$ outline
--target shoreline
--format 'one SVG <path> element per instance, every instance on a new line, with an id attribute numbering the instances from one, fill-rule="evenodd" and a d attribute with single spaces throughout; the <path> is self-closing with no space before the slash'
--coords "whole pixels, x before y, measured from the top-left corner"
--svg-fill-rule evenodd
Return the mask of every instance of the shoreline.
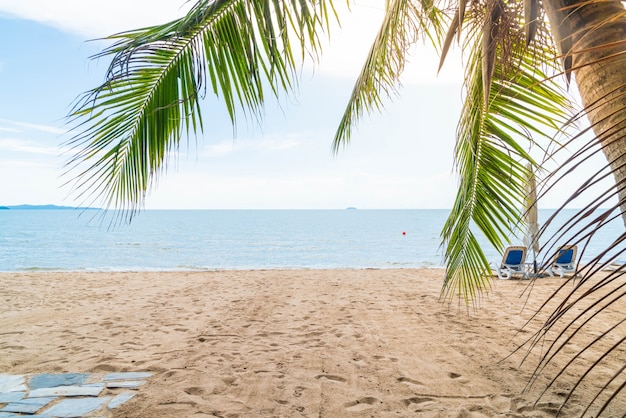
<path id="1" fill-rule="evenodd" d="M 446 270 L 445 266 L 400 267 L 394 266 L 392 267 L 293 267 L 277 267 L 273 268 L 269 267 L 247 268 L 178 268 L 164 269 L 162 268 L 148 269 L 135 268 L 131 269 L 62 269 L 39 267 L 26 268 L 18 270 L 0 270 L 0 275 L 9 274 L 47 273 L 60 274 L 67 273 L 71 274 L 128 273 L 198 273 L 240 272 L 277 271 L 335 271 L 358 270 L 442 270 Z"/>
<path id="2" fill-rule="evenodd" d="M 6 374 L 151 372 L 153 377 L 136 391 L 136 396 L 109 415 L 126 417 L 293 416 L 353 417 L 358 416 L 488 416 L 514 415 L 553 416 L 565 388 L 576 376 L 566 376 L 564 382 L 552 388 L 535 404 L 546 377 L 541 377 L 528 393 L 524 391 L 537 360 L 537 352 L 531 352 L 526 362 L 519 366 L 525 350 L 512 354 L 535 330 L 527 323 L 541 304 L 563 281 L 557 278 L 537 280 L 528 296 L 528 281 L 495 281 L 490 292 L 478 300 L 476 310 L 442 303 L 439 298 L 443 268 L 352 269 L 236 270 L 172 272 L 0 272 L 0 370 Z M 584 397 L 574 396 L 562 412 L 562 416 L 578 416 L 583 411 Z"/>

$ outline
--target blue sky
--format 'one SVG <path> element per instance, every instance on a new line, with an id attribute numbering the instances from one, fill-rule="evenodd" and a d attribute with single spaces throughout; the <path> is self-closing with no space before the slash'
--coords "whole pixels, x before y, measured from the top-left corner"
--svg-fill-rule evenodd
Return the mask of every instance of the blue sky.
<path id="1" fill-rule="evenodd" d="M 313 71 L 305 70 L 298 96 L 280 104 L 269 101 L 262 126 L 239 124 L 235 137 L 224 110 L 215 99 L 206 100 L 205 133 L 182 149 L 146 200 L 146 209 L 344 208 L 350 206 L 362 208 L 446 208 L 451 206 L 455 196 L 457 180 L 451 167 L 456 124 L 461 104 L 461 71 L 459 61 L 453 56 L 438 76 L 435 54 L 420 49 L 407 68 L 400 97 L 388 102 L 382 114 L 375 113 L 359 124 L 348 147 L 337 155 L 331 153 L 332 138 L 381 15 L 377 0 L 361 0 L 342 22 L 342 29 L 335 31 L 321 63 Z M 64 164 L 71 157 L 60 145 L 69 138 L 65 118 L 74 100 L 83 92 L 99 84 L 103 79 L 107 63 L 91 61 L 88 57 L 104 48 L 100 41 L 89 41 L 120 31 L 164 22 L 180 16 L 186 8 L 184 0 L 83 1 L 77 0 L 0 0 L 0 34 L 5 41 L 0 48 L 0 176 L 0 205 L 35 204 L 73 205 L 78 203 L 63 184 L 72 174 L 63 176 Z"/>
<path id="2" fill-rule="evenodd" d="M 449 207 L 453 201 L 455 180 L 452 169 L 454 133 L 461 95 L 460 80 L 451 81 L 444 76 L 436 77 L 436 60 L 409 67 L 413 74 L 426 74 L 418 86 L 407 78 L 401 98 L 389 103 L 383 114 L 374 114 L 359 125 L 348 148 L 336 156 L 331 153 L 332 138 L 380 15 L 375 1 L 358 3 L 354 18 L 349 16 L 314 73 L 305 71 L 298 96 L 280 106 L 268 101 L 266 119 L 261 126 L 240 124 L 235 138 L 222 108 L 212 100 L 208 100 L 204 135 L 188 148 L 184 147 L 147 197 L 146 208 L 341 208 L 349 206 L 364 208 L 432 208 Z M 121 1 L 19 0 L 0 0 L 0 33 L 5 41 L 0 48 L 0 175 L 0 204 L 76 204 L 64 183 L 63 166 L 70 156 L 60 146 L 68 137 L 65 118 L 73 101 L 82 93 L 102 81 L 107 64 L 94 62 L 88 58 L 103 47 L 103 43 L 90 41 L 122 30 L 160 23 L 178 17 L 183 11 L 184 1 Z"/>

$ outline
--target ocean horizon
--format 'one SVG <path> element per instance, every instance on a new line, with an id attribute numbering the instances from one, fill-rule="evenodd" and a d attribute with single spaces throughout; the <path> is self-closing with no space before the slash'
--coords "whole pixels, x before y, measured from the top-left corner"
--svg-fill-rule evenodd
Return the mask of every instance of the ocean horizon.
<path id="1" fill-rule="evenodd" d="M 0 271 L 146 271 L 217 270 L 383 268 L 444 268 L 440 234 L 449 213 L 449 209 L 323 209 L 147 210 L 140 212 L 131 222 L 112 225 L 104 220 L 98 210 L 51 210 L 31 208 L 27 210 L 0 210 Z M 614 222 L 593 240 L 583 256 L 589 259 L 612 242 L 622 231 L 619 222 Z M 498 262 L 502 256 L 484 240 L 478 239 L 489 261 Z M 552 214 L 554 210 L 539 210 L 540 222 Z M 513 237 L 512 245 L 520 245 L 519 240 Z"/>

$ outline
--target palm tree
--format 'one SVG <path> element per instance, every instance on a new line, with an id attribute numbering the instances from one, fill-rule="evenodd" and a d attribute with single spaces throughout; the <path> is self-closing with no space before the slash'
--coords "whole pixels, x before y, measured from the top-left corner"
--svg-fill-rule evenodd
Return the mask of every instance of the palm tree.
<path id="1" fill-rule="evenodd" d="M 577 188 L 570 200 L 589 192 L 595 197 L 553 237 L 555 241 L 572 228 L 579 228 L 574 237 L 583 245 L 613 217 L 621 217 L 626 225 L 626 39 L 626 15 L 620 0 L 526 0 L 522 1 L 482 0 L 471 1 L 387 0 L 384 19 L 360 73 L 333 142 L 335 152 L 350 141 L 352 127 L 370 111 L 384 107 L 384 100 L 398 93 L 409 46 L 425 40 L 441 54 L 442 66 L 449 50 L 458 42 L 465 55 L 464 105 L 459 120 L 454 164 L 459 177 L 459 192 L 441 235 L 445 251 L 446 277 L 442 287 L 442 299 L 470 302 L 491 286 L 491 270 L 475 234 L 482 233 L 496 249 L 503 250 L 512 234 L 521 229 L 528 167 L 544 167 L 544 191 L 566 182 L 569 174 L 599 149 L 606 157 L 608 167 Z M 113 43 L 95 58 L 112 58 L 104 83 L 80 97 L 71 113 L 75 135 L 69 142 L 76 152 L 68 163 L 74 192 L 88 199 L 102 199 L 105 206 L 120 209 L 130 220 L 143 206 L 146 193 L 166 166 L 168 155 L 177 150 L 184 136 L 204 130 L 199 101 L 209 92 L 221 98 L 234 124 L 238 115 L 262 119 L 262 107 L 269 95 L 277 98 L 283 91 L 296 92 L 299 68 L 306 56 L 320 57 L 324 36 L 339 17 L 332 0 L 263 0 L 198 0 L 184 18 L 165 24 L 117 34 L 107 38 Z M 540 327 L 530 347 L 552 332 L 565 337 L 577 322 L 562 320 L 590 297 L 575 298 L 572 293 Z M 626 232 L 592 262 L 574 290 L 594 280 L 602 266 L 623 254 Z M 614 395 L 600 399 L 608 406 L 620 394 L 626 379 L 620 369 L 604 390 Z M 572 133 L 571 127 L 582 117 L 588 118 L 594 138 L 587 140 L 584 132 Z M 554 169 L 548 169 L 550 160 L 570 149 L 573 155 Z M 577 88 L 582 100 L 582 112 L 570 98 L 565 87 Z M 605 176 L 613 176 L 614 187 L 599 189 L 596 184 Z M 623 284 L 613 290 L 613 303 L 623 303 Z M 624 277 L 624 270 L 611 273 L 609 281 L 613 285 Z M 542 251 L 549 253 L 555 244 L 546 239 Z M 546 152 L 540 162 L 532 149 Z M 589 309 L 597 309 L 600 315 L 604 308 L 590 302 Z M 548 363 L 555 359 L 551 352 L 542 358 Z M 606 289 L 602 280 L 591 290 Z M 611 351 L 623 350 L 623 339 Z M 601 366 L 603 356 L 590 369 Z M 555 343 L 556 354 L 565 351 Z M 609 203 L 610 209 L 596 213 Z"/>

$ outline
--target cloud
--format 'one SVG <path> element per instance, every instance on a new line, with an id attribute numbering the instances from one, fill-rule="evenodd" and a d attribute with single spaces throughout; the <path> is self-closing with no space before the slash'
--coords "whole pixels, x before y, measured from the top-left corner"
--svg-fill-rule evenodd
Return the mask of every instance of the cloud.
<path id="1" fill-rule="evenodd" d="M 27 169 L 30 170 L 34 169 L 41 170 L 39 169 L 47 170 L 52 169 L 56 170 L 56 166 L 47 162 L 28 160 L 4 160 L 0 159 L 0 169 L 7 169 L 11 177 L 16 177 L 15 174 L 19 170 L 23 170 Z M 18 176 L 21 178 L 29 178 L 33 176 Z"/>
<path id="2" fill-rule="evenodd" d="M 210 144 L 203 147 L 200 153 L 202 157 L 217 157 L 231 154 L 236 152 L 241 153 L 249 152 L 266 151 L 274 152 L 277 151 L 287 151 L 302 147 L 307 140 L 304 135 L 298 134 L 290 135 L 287 133 L 279 136 L 271 135 L 263 137 L 253 138 L 248 138 L 229 140 L 223 140 L 219 142 Z"/>
<path id="3" fill-rule="evenodd" d="M 330 41 L 323 55 L 318 69 L 320 73 L 335 77 L 347 78 L 355 80 L 361 70 L 384 17 L 384 2 L 379 0 L 358 1 L 351 6 L 350 12 L 346 10 L 344 5 L 337 5 L 341 18 L 341 27 L 336 27 L 330 31 Z M 409 52 L 406 65 L 401 78 L 402 84 L 423 85 L 462 84 L 464 79 L 462 69 L 460 51 L 452 47 L 442 69 L 438 73 L 439 55 L 427 39 L 420 39 Z"/>
<path id="4" fill-rule="evenodd" d="M 37 145 L 27 141 L 9 138 L 0 139 L 0 150 L 7 152 L 15 152 L 31 154 L 46 155 L 52 155 L 57 156 L 59 155 L 59 151 L 58 147 L 46 147 Z"/>
<path id="5" fill-rule="evenodd" d="M 323 171 L 310 171 L 296 175 L 270 171 L 257 171 L 253 173 L 229 174 L 186 171 L 173 173 L 160 179 L 158 189 L 152 191 L 146 203 L 152 209 L 170 209 L 178 207 L 195 208 L 244 209 L 253 207 L 259 209 L 287 208 L 298 209 L 316 208 L 321 209 L 355 206 L 362 208 L 436 208 L 449 207 L 453 202 L 454 178 L 448 173 L 437 173 L 427 178 L 409 177 L 396 173 L 387 174 L 380 171 L 370 172 L 361 170 L 337 168 Z"/>
<path id="6" fill-rule="evenodd" d="M 11 125 L 21 128 L 25 128 L 25 130 L 32 130 L 55 134 L 63 134 L 68 133 L 66 129 L 59 128 L 55 126 L 36 124 L 25 122 L 15 121 L 3 119 L 0 119 L 0 123 Z M 17 132 L 21 132 L 24 130 L 15 128 L 0 127 L 0 131 Z"/>
<path id="7" fill-rule="evenodd" d="M 88 38 L 99 38 L 119 32 L 146 26 L 164 23 L 183 16 L 193 3 L 185 0 L 108 0 L 104 1 L 64 0 L 0 0 L 0 14 L 31 20 L 54 27 L 64 31 Z"/>
<path id="8" fill-rule="evenodd" d="M 183 16 L 195 2 L 183 0 L 109 0 L 105 1 L 63 0 L 0 0 L 0 12 L 15 17 L 39 22 L 89 39 L 100 38 L 119 32 L 168 22 Z M 341 18 L 341 27 L 335 25 L 330 32 L 330 43 L 324 47 L 323 55 L 319 64 L 315 64 L 315 71 L 310 61 L 306 66 L 314 72 L 334 77 L 355 80 L 359 73 L 382 21 L 385 3 L 381 0 L 366 0 L 353 3 L 349 12 L 345 5 L 338 3 L 336 7 Z M 433 48 L 418 44 L 412 53 L 405 71 L 402 80 L 403 84 L 461 84 L 463 80 L 459 54 L 453 50 L 441 72 L 437 73 L 439 59 Z"/>

